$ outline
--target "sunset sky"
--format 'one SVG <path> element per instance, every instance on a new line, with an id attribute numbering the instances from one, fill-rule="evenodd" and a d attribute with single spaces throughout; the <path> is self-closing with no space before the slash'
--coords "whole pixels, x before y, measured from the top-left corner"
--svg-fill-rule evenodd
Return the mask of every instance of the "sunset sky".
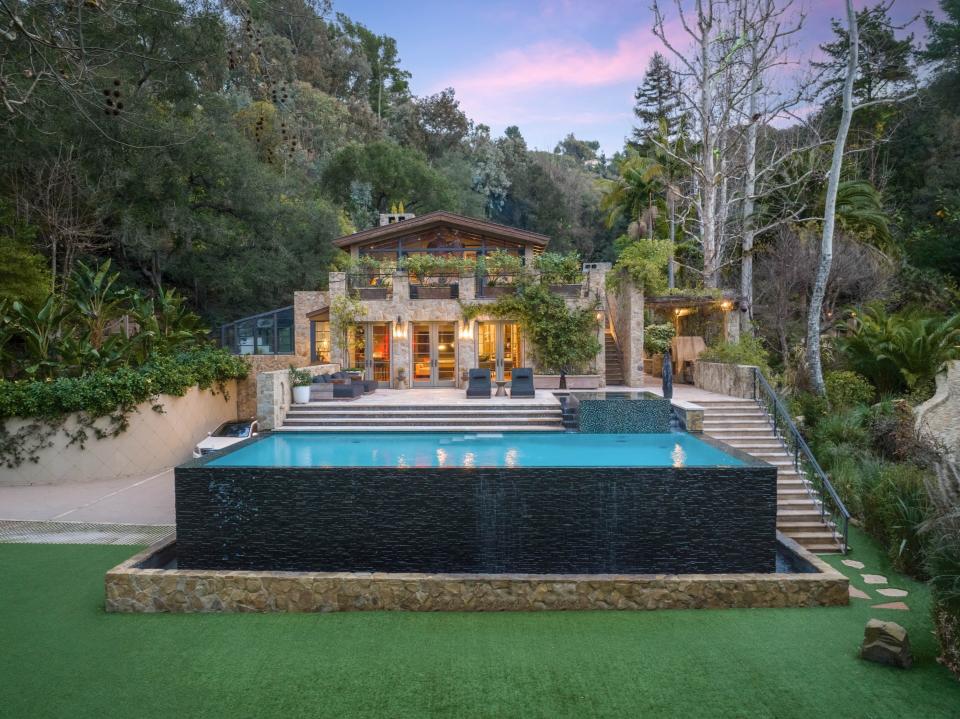
<path id="1" fill-rule="evenodd" d="M 570 130 L 583 139 L 597 139 L 609 155 L 621 147 L 632 126 L 633 92 L 659 42 L 652 34 L 649 2 L 617 0 L 576 1 L 572 0 L 488 0 L 484 2 L 421 0 L 411 3 L 341 0 L 334 7 L 378 32 L 397 38 L 403 67 L 413 72 L 412 90 L 417 95 L 431 94 L 452 85 L 469 118 L 490 125 L 495 135 L 511 124 L 518 125 L 531 147 L 550 149 Z M 805 60 L 817 51 L 817 45 L 831 36 L 830 19 L 843 14 L 843 0 L 806 0 L 808 20 L 794 57 Z M 936 9 L 937 0 L 898 0 L 891 15 L 903 23 L 923 10 Z M 925 33 L 922 21 L 911 27 L 918 37 Z M 670 0 L 665 0 L 663 7 L 671 10 Z"/>

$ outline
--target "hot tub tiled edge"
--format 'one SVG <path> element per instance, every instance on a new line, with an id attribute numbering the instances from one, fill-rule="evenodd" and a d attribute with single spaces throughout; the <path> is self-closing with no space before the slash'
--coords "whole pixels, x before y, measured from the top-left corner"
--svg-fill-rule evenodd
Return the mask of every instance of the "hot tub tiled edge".
<path id="1" fill-rule="evenodd" d="M 164 556 L 173 553 L 175 539 L 158 543 L 106 572 L 106 611 L 127 613 L 188 612 L 320 612 L 374 610 L 429 611 L 519 611 L 613 609 L 626 610 L 833 606 L 848 604 L 848 580 L 844 575 L 778 532 L 780 542 L 819 571 L 811 574 L 617 575 L 434 574 L 392 573 L 335 573 L 150 569 L 150 564 L 165 564 Z"/>

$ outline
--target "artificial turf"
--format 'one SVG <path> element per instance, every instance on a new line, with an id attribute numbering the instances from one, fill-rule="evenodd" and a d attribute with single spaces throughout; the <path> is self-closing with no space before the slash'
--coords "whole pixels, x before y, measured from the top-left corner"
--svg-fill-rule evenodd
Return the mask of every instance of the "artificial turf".
<path id="1" fill-rule="evenodd" d="M 871 609 L 865 600 L 843 608 L 628 612 L 485 613 L 351 613 L 315 615 L 107 615 L 102 607 L 103 572 L 136 551 L 132 547 L 0 545 L 0 716 L 16 719 L 39 717 L 232 717 L 563 717 L 949 717 L 960 717 L 960 684 L 936 662 L 926 587 L 895 575 L 868 540 L 856 533 L 854 557 L 868 564 L 864 571 L 887 574 L 893 586 L 909 590 L 910 612 Z M 904 671 L 863 662 L 856 655 L 864 624 L 871 616 L 898 621 L 909 629 L 916 661 L 914 670 Z M 857 574 L 832 557 L 831 562 L 864 587 Z"/>

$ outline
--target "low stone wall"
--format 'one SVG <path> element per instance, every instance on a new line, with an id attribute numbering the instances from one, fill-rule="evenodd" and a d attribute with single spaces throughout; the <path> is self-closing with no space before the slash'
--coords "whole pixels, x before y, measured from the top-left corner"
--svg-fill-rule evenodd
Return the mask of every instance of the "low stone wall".
<path id="1" fill-rule="evenodd" d="M 262 430 L 272 430 L 282 425 L 284 417 L 292 402 L 292 391 L 289 379 L 289 365 L 286 369 L 257 373 L 256 378 L 256 416 Z M 302 367 L 313 375 L 327 373 L 332 373 L 339 370 L 340 366 L 336 364 L 322 364 Z"/>
<path id="2" fill-rule="evenodd" d="M 755 397 L 753 366 L 701 361 L 699 360 L 694 363 L 693 374 L 695 386 L 701 389 L 734 397 L 751 399 Z"/>
<path id="3" fill-rule="evenodd" d="M 192 388 L 182 397 L 163 395 L 155 402 L 163 407 L 162 413 L 153 409 L 154 402 L 141 403 L 129 417 L 129 427 L 117 436 L 97 440 L 88 429 L 89 438 L 82 449 L 78 443 L 71 444 L 64 431 L 59 429 L 51 438 L 53 445 L 40 451 L 37 462 L 27 462 L 16 468 L 0 467 L 0 486 L 67 483 L 144 476 L 159 472 L 189 460 L 195 444 L 222 423 L 237 418 L 236 382 L 232 380 L 225 384 L 226 394 Z M 13 433 L 31 426 L 33 419 L 13 419 L 6 422 L 7 431 Z M 63 429 L 72 432 L 79 428 L 75 415 L 67 418 Z M 96 426 L 106 429 L 109 421 L 104 418 L 96 421 Z"/>
<path id="4" fill-rule="evenodd" d="M 936 377 L 936 394 L 915 409 L 917 431 L 944 448 L 947 453 L 954 459 L 960 458 L 960 361 L 953 361 L 948 363 L 944 371 Z"/>
<path id="5" fill-rule="evenodd" d="M 146 550 L 107 572 L 105 580 L 105 607 L 108 612 L 142 613 L 235 612 L 323 612 L 376 610 L 431 611 L 645 610 L 839 606 L 848 604 L 848 578 L 780 534 L 779 541 L 819 571 L 805 574 L 575 575 L 272 572 L 159 569 L 174 558 L 177 550 L 173 541 Z"/>

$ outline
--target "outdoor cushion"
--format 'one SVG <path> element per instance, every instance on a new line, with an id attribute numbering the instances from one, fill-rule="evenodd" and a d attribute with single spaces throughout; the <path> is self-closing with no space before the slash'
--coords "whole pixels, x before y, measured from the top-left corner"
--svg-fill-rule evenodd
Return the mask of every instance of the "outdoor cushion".
<path id="1" fill-rule="evenodd" d="M 530 368 L 514 368 L 512 372 L 511 387 L 510 397 L 515 398 L 531 398 L 535 397 L 535 392 L 533 380 L 533 370 Z"/>
<path id="2" fill-rule="evenodd" d="M 491 389 L 490 374 L 489 370 L 480 368 L 469 369 L 469 383 L 466 392 L 467 398 L 491 398 Z"/>
<path id="3" fill-rule="evenodd" d="M 354 399 L 362 395 L 364 391 L 364 387 L 362 382 L 345 382 L 347 383 L 333 385 L 333 397 L 336 399 Z"/>

